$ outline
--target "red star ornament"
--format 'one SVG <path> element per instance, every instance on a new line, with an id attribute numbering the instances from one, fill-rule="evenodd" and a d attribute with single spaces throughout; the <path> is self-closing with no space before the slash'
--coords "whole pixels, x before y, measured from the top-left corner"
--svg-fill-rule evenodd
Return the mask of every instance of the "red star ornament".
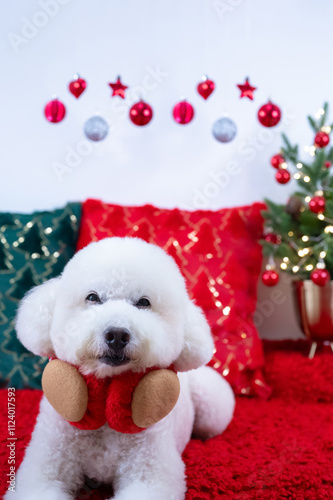
<path id="1" fill-rule="evenodd" d="M 111 97 L 118 96 L 124 99 L 125 97 L 125 90 L 129 87 L 127 86 L 122 84 L 119 76 L 118 75 L 117 80 L 115 83 L 109 83 L 108 85 L 112 88 L 113 92 Z"/>
<path id="2" fill-rule="evenodd" d="M 253 93 L 257 88 L 253 86 L 250 85 L 249 80 L 247 77 L 246 80 L 244 84 L 237 84 L 237 86 L 241 91 L 241 93 L 240 98 L 247 97 L 252 100 L 253 100 Z"/>

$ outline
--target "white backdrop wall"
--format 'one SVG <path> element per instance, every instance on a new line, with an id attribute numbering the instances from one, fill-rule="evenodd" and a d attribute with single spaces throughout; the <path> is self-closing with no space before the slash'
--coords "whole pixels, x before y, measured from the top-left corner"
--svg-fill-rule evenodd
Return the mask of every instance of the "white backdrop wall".
<path id="1" fill-rule="evenodd" d="M 331 36 L 333 16 L 333 3 L 328 0 L 317 2 L 309 0 L 170 0 L 166 2 L 143 0 L 139 2 L 107 0 L 17 0 L 1 3 L 1 81 L 0 85 L 1 141 L 0 155 L 2 176 L 0 184 L 0 210 L 25 212 L 58 207 L 66 202 L 94 197 L 121 204 L 153 203 L 165 207 L 198 208 L 214 208 L 250 203 L 268 196 L 277 201 L 284 201 L 294 186 L 281 186 L 276 183 L 269 158 L 280 149 L 280 131 L 285 131 L 293 141 L 310 145 L 313 139 L 305 118 L 308 113 L 314 114 L 324 101 L 331 99 L 333 68 L 331 64 L 332 50 Z M 286 306 L 290 307 L 290 298 L 285 285 L 286 304 L 276 305 L 260 327 L 262 335 L 298 334 L 291 310 L 286 315 Z M 82 126 L 94 113 L 100 113 L 110 123 L 110 134 L 104 142 L 87 145 Z M 263 128 L 256 119 L 257 110 L 269 97 L 283 110 L 283 119 L 280 125 L 271 130 Z M 212 123 L 226 113 L 238 126 L 237 138 L 229 144 L 216 143 L 211 134 Z M 154 108 L 154 118 L 147 127 L 136 127 L 128 120 L 128 109 L 141 96 Z M 196 114 L 192 124 L 181 126 L 172 121 L 172 106 L 184 96 L 195 106 Z M 44 104 L 56 94 L 67 106 L 67 117 L 59 124 L 48 124 L 43 115 Z M 216 81 L 216 89 L 207 102 L 196 93 L 196 85 L 205 73 Z M 76 72 L 89 82 L 85 93 L 77 100 L 67 91 L 67 85 Z M 118 73 L 129 87 L 126 100 L 112 99 L 108 82 L 114 82 Z M 236 83 L 243 83 L 246 75 L 257 88 L 254 101 L 240 98 Z M 259 300 L 269 300 L 269 293 L 260 289 Z"/>

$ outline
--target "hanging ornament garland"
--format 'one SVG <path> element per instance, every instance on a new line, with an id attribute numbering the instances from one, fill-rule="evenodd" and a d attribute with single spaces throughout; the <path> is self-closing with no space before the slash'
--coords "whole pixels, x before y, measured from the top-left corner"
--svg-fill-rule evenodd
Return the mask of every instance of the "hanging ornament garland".
<path id="1" fill-rule="evenodd" d="M 223 117 L 218 120 L 213 124 L 212 133 L 216 140 L 222 143 L 228 143 L 232 141 L 235 137 L 237 133 L 237 127 L 234 121 L 227 117 Z"/>
<path id="2" fill-rule="evenodd" d="M 246 97 L 252 100 L 254 99 L 253 94 L 254 91 L 258 89 L 257 88 L 253 86 L 251 86 L 249 82 L 249 78 L 246 78 L 246 79 L 244 84 L 237 84 L 237 87 L 240 89 L 241 93 L 240 98 Z"/>
<path id="3" fill-rule="evenodd" d="M 222 117 L 213 124 L 212 131 L 214 138 L 221 143 L 227 143 L 232 141 L 235 137 L 237 133 L 237 127 L 234 121 L 226 117 Z M 129 117 L 133 124 L 140 126 L 145 126 L 153 119 L 153 111 L 150 105 L 141 100 L 131 107 L 129 113 Z M 85 133 L 90 140 L 97 141 L 103 140 L 108 133 L 109 128 L 107 123 L 102 117 L 92 117 L 84 126 Z M 258 112 L 258 118 L 261 124 L 267 127 L 275 126 L 281 120 L 281 111 L 277 106 L 269 101 L 260 108 Z M 182 125 L 190 123 L 196 114 L 192 104 L 183 99 L 175 105 L 172 111 L 173 118 L 177 123 Z M 58 123 L 63 120 L 66 114 L 66 109 L 64 104 L 56 98 L 45 105 L 44 113 L 47 120 L 53 123 Z M 216 86 L 214 81 L 205 75 L 197 85 L 197 93 L 206 101 L 214 91 Z M 73 79 L 68 85 L 68 89 L 77 100 L 87 88 L 87 81 L 76 74 Z M 107 83 L 112 90 L 112 97 L 126 98 L 125 92 L 128 86 L 123 84 L 119 75 L 115 82 Z M 240 98 L 246 97 L 253 101 L 253 93 L 257 88 L 251 85 L 248 78 L 246 78 L 244 84 L 236 84 L 241 92 Z M 325 130 L 323 129 L 315 140 L 316 147 L 324 147 L 324 143 L 327 142 Z M 272 158 L 271 162 L 273 166 L 279 170 L 284 160 L 283 156 L 279 154 Z M 289 181 L 288 172 L 280 172 L 276 174 L 278 182 L 285 183 Z"/>
<path id="4" fill-rule="evenodd" d="M 55 98 L 47 103 L 44 109 L 44 114 L 47 120 L 52 123 L 58 123 L 62 121 L 65 117 L 66 113 L 66 109 L 64 104 L 62 102 Z"/>
<path id="5" fill-rule="evenodd" d="M 94 142 L 98 142 L 103 140 L 108 134 L 109 130 L 109 126 L 105 119 L 99 116 L 94 116 L 87 120 L 84 126 L 84 132 L 87 138 Z"/>
<path id="6" fill-rule="evenodd" d="M 215 88 L 215 82 L 207 77 L 208 76 L 204 76 L 202 79 L 202 83 L 201 81 L 197 86 L 197 90 L 199 94 L 203 99 L 207 100 L 208 98 L 213 92 Z"/>
<path id="7" fill-rule="evenodd" d="M 87 82 L 82 78 L 79 77 L 79 75 L 74 75 L 74 80 L 70 82 L 68 87 L 70 92 L 74 97 L 78 99 L 82 94 L 85 90 L 87 86 Z"/>
<path id="8" fill-rule="evenodd" d="M 121 77 L 119 76 L 118 75 L 117 80 L 115 83 L 108 83 L 108 85 L 112 88 L 113 92 L 111 96 L 111 97 L 118 96 L 122 98 L 123 99 L 125 99 L 125 90 L 129 87 L 121 83 Z"/>
<path id="9" fill-rule="evenodd" d="M 153 111 L 150 105 L 145 102 L 142 100 L 132 106 L 129 113 L 129 116 L 132 122 L 133 123 L 138 126 L 144 126 L 148 124 L 151 120 L 153 116 Z"/>
<path id="10" fill-rule="evenodd" d="M 258 111 L 258 119 L 261 124 L 262 125 L 269 128 L 272 127 L 276 126 L 280 121 L 281 117 L 281 111 L 279 107 L 270 101 L 269 100 L 267 104 L 262 105 Z"/>
<path id="11" fill-rule="evenodd" d="M 194 116 L 194 109 L 192 105 L 184 99 L 175 105 L 173 109 L 173 116 L 175 121 L 180 124 L 187 124 L 191 122 Z"/>

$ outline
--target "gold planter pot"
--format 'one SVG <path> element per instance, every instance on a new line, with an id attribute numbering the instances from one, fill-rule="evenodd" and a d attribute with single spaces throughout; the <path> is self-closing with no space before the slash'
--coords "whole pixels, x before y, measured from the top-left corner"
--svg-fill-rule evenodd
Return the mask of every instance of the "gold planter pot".
<path id="1" fill-rule="evenodd" d="M 305 336 L 312 340 L 312 343 L 309 356 L 312 359 L 317 349 L 318 343 L 329 343 L 333 352 L 333 281 L 328 282 L 325 286 L 321 287 L 315 284 L 310 280 L 299 281 L 295 279 L 292 284 L 295 306 L 300 326 Z"/>

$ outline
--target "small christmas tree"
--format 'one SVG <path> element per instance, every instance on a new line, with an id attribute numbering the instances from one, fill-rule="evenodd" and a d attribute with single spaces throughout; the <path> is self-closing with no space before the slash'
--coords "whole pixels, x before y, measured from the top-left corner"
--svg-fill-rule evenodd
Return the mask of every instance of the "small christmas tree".
<path id="1" fill-rule="evenodd" d="M 280 183 L 285 184 L 293 177 L 297 181 L 298 189 L 289 199 L 286 205 L 276 204 L 266 198 L 267 210 L 263 213 L 265 220 L 265 235 L 262 241 L 264 255 L 269 258 L 267 268 L 262 278 L 264 283 L 269 286 L 275 285 L 279 279 L 274 258 L 279 260 L 279 266 L 281 270 L 290 273 L 296 278 L 302 280 L 310 278 L 316 284 L 322 286 L 333 277 L 333 177 L 331 173 L 331 166 L 333 162 L 333 147 L 329 147 L 331 130 L 333 125 L 327 125 L 328 104 L 318 111 L 315 118 L 308 117 L 309 123 L 315 134 L 313 145 L 305 148 L 312 158 L 311 162 L 305 162 L 300 159 L 298 146 L 291 144 L 285 134 L 282 134 L 283 144 L 280 153 L 272 157 L 271 162 L 272 166 L 277 169 L 276 180 Z"/>
<path id="2" fill-rule="evenodd" d="M 24 251 L 29 253 L 31 255 L 35 253 L 39 256 L 41 249 L 41 247 L 47 243 L 46 237 L 40 235 L 43 233 L 40 231 L 37 223 L 32 225 L 24 235 L 19 238 L 17 248 Z"/>
<path id="3" fill-rule="evenodd" d="M 7 291 L 7 297 L 15 301 L 20 301 L 23 297 L 25 295 L 26 291 L 39 284 L 36 278 L 37 278 L 36 274 L 33 269 L 30 265 L 28 265 L 20 271 L 15 278 L 12 279 L 11 282 L 13 286 Z"/>

